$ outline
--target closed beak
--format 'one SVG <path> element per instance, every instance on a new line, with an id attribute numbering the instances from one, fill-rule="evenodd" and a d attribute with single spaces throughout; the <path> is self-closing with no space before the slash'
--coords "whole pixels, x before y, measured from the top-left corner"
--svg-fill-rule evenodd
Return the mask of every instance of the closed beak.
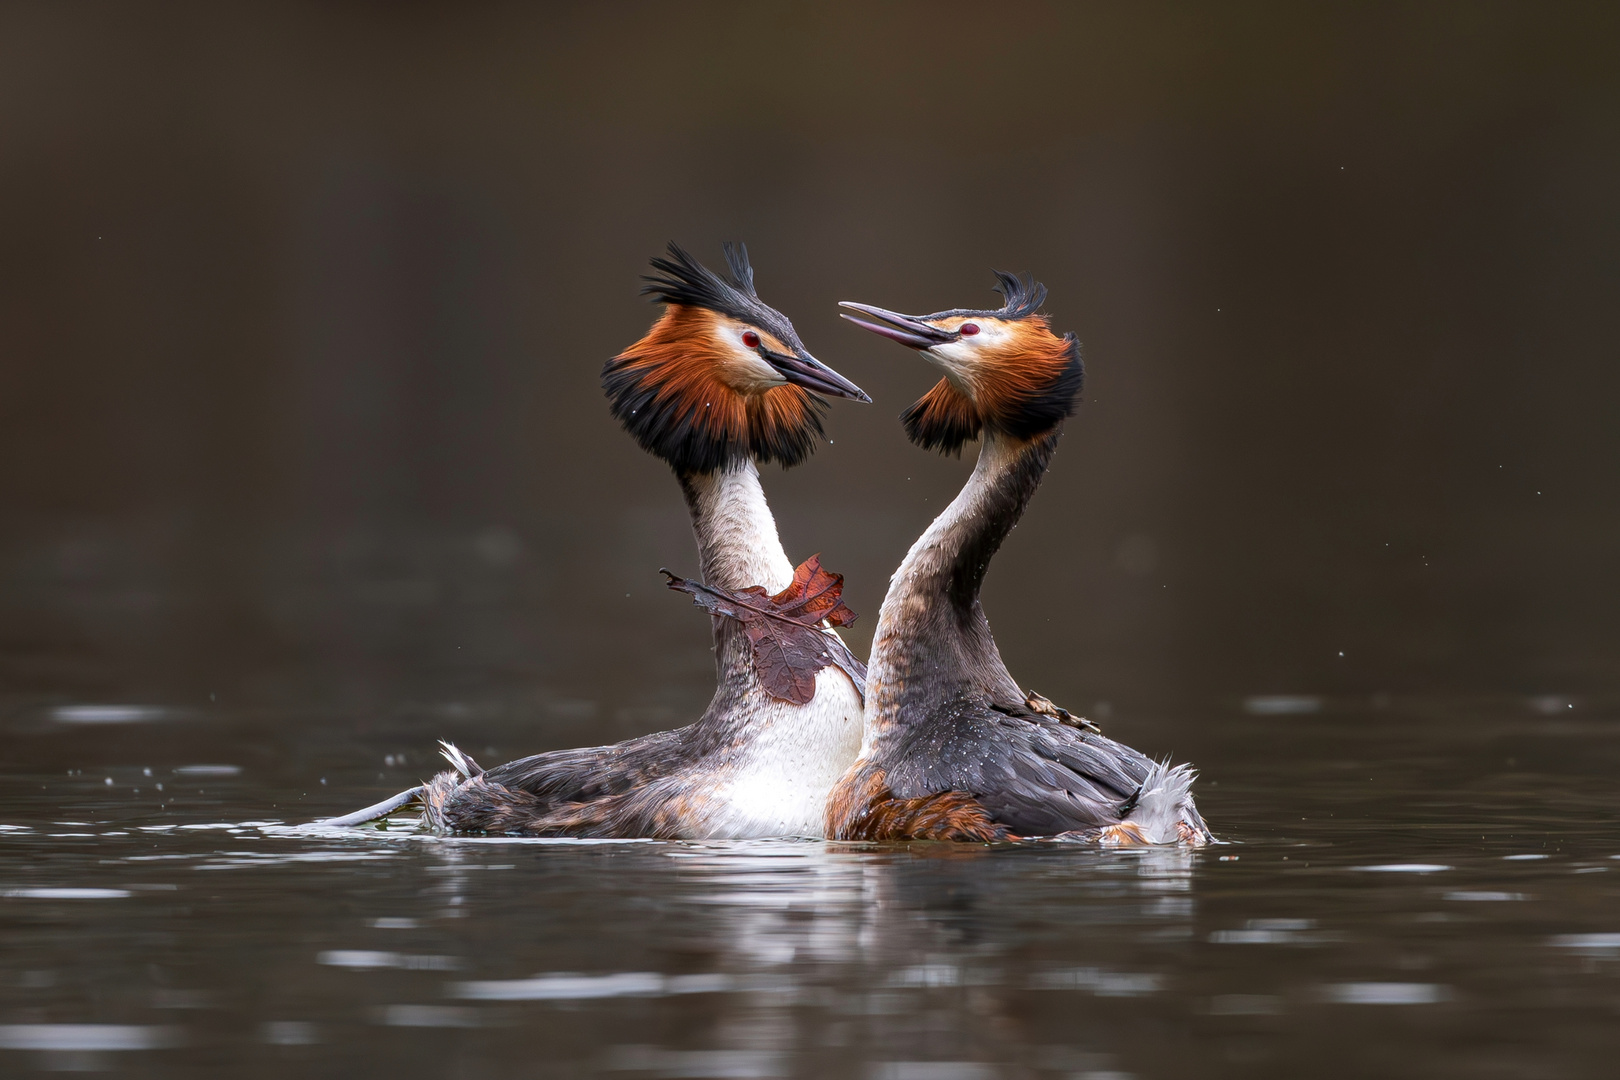
<path id="1" fill-rule="evenodd" d="M 771 351 L 765 354 L 767 361 L 789 382 L 829 396 L 850 399 L 869 404 L 872 399 L 856 385 L 829 367 L 807 354 L 791 355 Z"/>

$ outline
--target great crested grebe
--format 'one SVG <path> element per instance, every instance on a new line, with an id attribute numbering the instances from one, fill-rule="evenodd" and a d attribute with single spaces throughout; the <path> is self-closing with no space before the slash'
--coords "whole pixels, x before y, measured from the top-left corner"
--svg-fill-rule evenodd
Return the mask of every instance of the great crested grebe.
<path id="1" fill-rule="evenodd" d="M 923 448 L 952 453 L 977 436 L 982 441 L 976 468 L 955 500 L 916 541 L 894 575 L 880 612 L 868 669 L 864 741 L 859 759 L 838 784 L 829 805 L 828 837 L 852 840 L 926 839 L 984 841 L 1060 835 L 1113 843 L 1204 843 L 1212 839 L 1189 794 L 1194 772 L 1187 764 L 1170 768 L 1100 734 L 1042 697 L 1021 690 L 1004 664 L 978 600 L 988 563 L 1026 507 L 1045 472 L 1082 387 L 1083 369 L 1074 335 L 1056 336 L 1040 311 L 1046 288 L 997 271 L 1005 305 L 996 310 L 955 309 L 914 318 L 862 304 L 840 305 L 881 321 L 844 316 L 858 325 L 912 348 L 943 371 L 945 377 L 901 416 L 908 437 Z"/>
<path id="2" fill-rule="evenodd" d="M 485 770 L 448 743 L 443 752 L 454 767 L 420 787 L 327 824 L 358 824 L 420 801 L 425 823 L 440 832 L 695 839 L 823 835 L 829 790 L 856 758 L 863 722 L 862 691 L 838 665 L 820 670 L 809 702 L 800 706 L 771 696 L 757 678 L 743 624 L 718 616 L 713 621 L 718 685 L 707 711 L 692 725 L 611 745 L 542 753 Z M 826 404 L 811 391 L 868 402 L 865 392 L 808 354 L 787 317 L 759 300 L 745 247 L 725 245 L 729 275 L 722 279 L 672 243 L 667 258 L 655 258 L 643 292 L 666 307 L 647 335 L 604 366 L 603 381 L 613 414 L 644 449 L 672 466 L 689 506 L 705 585 L 735 592 L 757 585 L 774 594 L 788 587 L 794 576 L 761 487 L 756 462 L 800 463 L 815 449 Z"/>

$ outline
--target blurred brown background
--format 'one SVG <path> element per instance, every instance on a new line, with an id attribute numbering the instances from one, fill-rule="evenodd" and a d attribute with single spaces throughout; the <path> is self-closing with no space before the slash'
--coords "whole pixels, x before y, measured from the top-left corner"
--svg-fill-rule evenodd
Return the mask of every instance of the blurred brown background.
<path id="1" fill-rule="evenodd" d="M 1234 701 L 1252 693 L 1608 696 L 1620 691 L 1620 428 L 1614 421 L 1620 378 L 1620 7 L 1470 3 L 1451 5 L 278 5 L 6 5 L 0 17 L 0 687 L 11 711 L 58 700 L 295 707 L 383 717 L 423 704 L 466 720 L 483 701 L 554 725 L 526 744 L 630 734 L 692 718 L 711 686 L 706 621 L 654 573 L 696 564 L 675 483 L 614 427 L 596 384 L 600 365 L 652 320 L 636 278 L 670 238 L 714 262 L 722 238 L 749 242 L 763 297 L 792 317 L 811 350 L 870 391 L 876 406 L 835 405 L 828 445 L 804 468 L 765 477 L 789 551 L 846 572 L 864 654 L 889 572 L 969 468 L 910 448 L 894 418 L 933 378 L 909 353 L 840 323 L 834 301 L 854 298 L 912 312 L 991 302 L 989 266 L 1032 272 L 1050 286 L 1055 323 L 1085 343 L 1088 398 L 1035 505 L 993 569 L 985 603 L 1014 673 L 1065 704 Z"/>

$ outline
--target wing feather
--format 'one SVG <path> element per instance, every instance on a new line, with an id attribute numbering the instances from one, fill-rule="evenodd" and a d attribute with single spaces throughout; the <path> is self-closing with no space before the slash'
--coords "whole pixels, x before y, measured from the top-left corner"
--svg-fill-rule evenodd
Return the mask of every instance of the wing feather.
<path id="1" fill-rule="evenodd" d="M 1103 828 L 1121 821 L 1121 808 L 1149 778 L 1154 763 L 1143 754 L 1103 736 L 1085 732 L 1041 715 L 1011 716 L 980 702 L 960 701 L 935 712 L 928 721 L 913 728 L 888 773 L 888 783 L 896 798 L 909 799 L 950 791 L 970 793 L 996 822 L 1018 836 L 1041 836 Z"/>

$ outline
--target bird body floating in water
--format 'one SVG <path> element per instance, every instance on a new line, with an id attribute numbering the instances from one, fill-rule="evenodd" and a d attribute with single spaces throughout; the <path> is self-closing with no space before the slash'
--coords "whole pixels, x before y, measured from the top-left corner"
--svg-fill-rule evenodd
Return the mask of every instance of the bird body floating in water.
<path id="1" fill-rule="evenodd" d="M 863 719 L 861 669 L 828 624 L 801 620 L 794 633 L 828 636 L 818 653 L 845 658 L 809 673 L 808 701 L 785 700 L 761 681 L 748 624 L 718 612 L 713 620 L 718 687 L 703 717 L 686 727 L 610 745 L 541 753 L 486 770 L 452 745 L 443 748 L 452 768 L 409 792 L 329 823 L 354 825 L 420 802 L 426 824 L 441 832 L 594 837 L 721 838 L 823 835 L 828 794 L 859 750 Z M 785 603 L 803 583 L 786 557 L 760 483 L 757 462 L 799 465 L 822 437 L 823 394 L 868 402 L 863 391 L 809 354 L 786 317 L 759 299 L 745 247 L 726 244 L 727 277 L 713 273 L 673 243 L 642 291 L 666 307 L 647 335 L 604 365 L 603 382 L 614 415 L 642 448 L 672 466 L 691 512 L 703 583 L 671 581 L 709 606 L 750 592 Z M 833 579 L 832 603 L 841 580 L 806 561 L 822 581 Z"/>
<path id="2" fill-rule="evenodd" d="M 955 309 L 915 318 L 863 304 L 844 303 L 856 325 L 910 347 L 944 372 L 941 381 L 901 416 L 907 436 L 925 449 L 957 454 L 970 438 L 982 440 L 976 468 L 958 496 L 913 545 L 893 577 L 880 612 L 868 669 L 864 739 L 859 759 L 834 790 L 826 834 L 837 839 L 986 841 L 1056 836 L 1118 844 L 1206 843 L 1212 838 L 1189 793 L 1195 772 L 1187 764 L 1170 767 L 1096 732 L 1041 697 L 1021 689 L 1002 660 L 979 601 L 980 587 L 991 558 L 1019 519 L 1042 479 L 1082 388 L 1083 367 L 1074 335 L 1056 336 L 1039 310 L 1047 291 L 1037 283 L 997 272 L 1005 304 L 996 310 Z"/>

